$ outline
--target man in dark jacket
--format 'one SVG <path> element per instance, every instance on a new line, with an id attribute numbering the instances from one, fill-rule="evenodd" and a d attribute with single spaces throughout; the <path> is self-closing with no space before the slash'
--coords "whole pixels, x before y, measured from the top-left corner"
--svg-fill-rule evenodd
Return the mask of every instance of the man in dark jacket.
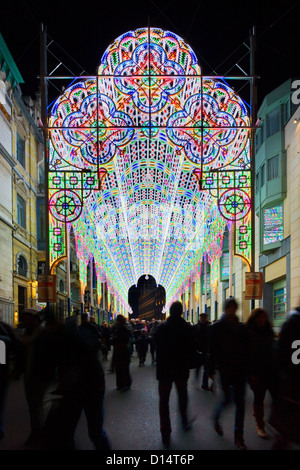
<path id="1" fill-rule="evenodd" d="M 195 381 L 198 382 L 201 366 L 203 366 L 202 389 L 209 390 L 208 384 L 207 361 L 208 337 L 208 330 L 211 323 L 208 319 L 208 313 L 201 313 L 200 316 L 199 321 L 194 327 L 194 335 L 195 335 L 197 351 L 202 354 L 202 364 L 195 368 Z"/>
<path id="2" fill-rule="evenodd" d="M 273 402 L 270 423 L 279 433 L 280 437 L 273 445 L 272 450 L 288 450 L 291 444 L 296 444 L 299 449 L 300 441 L 300 307 L 298 307 L 288 314 L 286 320 L 281 328 L 278 341 L 277 359 L 279 388 L 279 395 L 277 400 Z"/>
<path id="3" fill-rule="evenodd" d="M 230 403 L 231 393 L 231 389 L 233 389 L 234 395 L 234 400 L 236 408 L 234 430 L 234 435 L 236 448 L 242 450 L 247 450 L 244 440 L 245 391 L 248 368 L 249 356 L 248 334 L 245 325 L 239 321 L 236 313 L 238 305 L 234 297 L 225 301 L 223 317 L 210 326 L 209 345 L 209 376 L 213 378 L 216 368 L 218 368 L 219 373 L 224 396 L 222 401 L 215 410 L 214 417 L 214 424 L 216 432 L 222 436 L 223 431 L 219 421 L 223 409 Z"/>
<path id="4" fill-rule="evenodd" d="M 179 406 L 183 429 L 187 431 L 190 427 L 187 415 L 188 395 L 187 388 L 187 384 L 189 376 L 189 369 L 187 363 L 187 358 L 194 346 L 194 340 L 192 327 L 182 318 L 183 308 L 181 302 L 177 301 L 171 305 L 169 318 L 158 327 L 155 334 L 156 354 L 156 376 L 159 383 L 159 402 L 160 428 L 163 444 L 168 448 L 170 444 L 171 426 L 169 410 L 169 399 L 173 381 L 178 392 Z"/>

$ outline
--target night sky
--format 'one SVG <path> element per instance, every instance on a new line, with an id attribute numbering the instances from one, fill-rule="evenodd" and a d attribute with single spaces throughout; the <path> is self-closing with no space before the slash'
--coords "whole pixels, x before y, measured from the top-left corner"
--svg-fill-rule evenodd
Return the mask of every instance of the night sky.
<path id="1" fill-rule="evenodd" d="M 52 52 L 48 57 L 48 74 L 62 61 L 62 65 L 54 73 L 68 75 L 95 74 L 103 53 L 110 43 L 116 38 L 127 31 L 142 27 L 151 26 L 169 30 L 177 34 L 187 41 L 195 52 L 204 75 L 244 75 L 236 64 L 249 74 L 249 30 L 255 24 L 257 31 L 256 74 L 260 76 L 258 83 L 258 106 L 266 94 L 289 78 L 300 78 L 300 1 L 288 1 L 280 2 L 262 1 L 256 2 L 244 1 L 224 2 L 180 0 L 128 1 L 112 0 L 93 2 L 67 2 L 54 0 L 50 1 L 10 0 L 1 6 L 0 30 L 25 82 L 21 87 L 23 94 L 33 96 L 39 87 L 40 62 L 39 53 L 39 31 L 41 22 L 46 26 L 49 41 L 54 41 L 49 48 Z M 248 91 L 241 88 L 239 83 L 235 89 L 246 100 Z M 58 90 L 52 89 L 51 94 L 59 96 Z"/>

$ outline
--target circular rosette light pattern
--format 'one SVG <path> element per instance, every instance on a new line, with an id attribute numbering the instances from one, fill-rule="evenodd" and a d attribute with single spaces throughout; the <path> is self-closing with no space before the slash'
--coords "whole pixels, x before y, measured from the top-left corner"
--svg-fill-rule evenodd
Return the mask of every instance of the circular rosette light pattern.
<path id="1" fill-rule="evenodd" d="M 80 216 L 82 209 L 82 202 L 79 196 L 75 191 L 67 190 L 60 190 L 53 194 L 49 202 L 49 208 L 51 213 L 55 219 L 59 221 L 68 223 L 73 222 Z"/>
<path id="2" fill-rule="evenodd" d="M 197 165 L 210 165 L 211 168 L 216 168 L 224 166 L 238 158 L 245 147 L 247 140 L 247 131 L 248 120 L 245 107 L 240 99 L 236 97 L 231 89 L 220 82 L 211 86 L 206 81 L 203 86 L 203 92 L 194 94 L 187 99 L 182 110 L 175 112 L 169 119 L 167 125 L 167 134 L 170 140 L 179 147 L 183 147 L 185 154 L 190 161 Z"/>
<path id="3" fill-rule="evenodd" d="M 103 165 L 109 162 L 114 156 L 118 147 L 126 145 L 133 138 L 134 131 L 131 118 L 125 113 L 117 110 L 113 101 L 107 95 L 100 93 L 96 93 L 96 87 L 95 83 L 90 83 L 88 87 L 86 83 L 77 83 L 64 93 L 64 98 L 52 108 L 52 129 L 50 132 L 52 142 L 57 153 L 61 158 L 74 166 L 81 168 L 89 167 L 91 165 Z"/>
<path id="4" fill-rule="evenodd" d="M 246 192 L 239 189 L 231 189 L 224 192 L 220 197 L 218 201 L 219 210 L 222 216 L 226 219 L 230 221 L 237 221 L 242 219 L 246 217 L 250 210 L 251 206 L 251 201 L 250 197 Z"/>

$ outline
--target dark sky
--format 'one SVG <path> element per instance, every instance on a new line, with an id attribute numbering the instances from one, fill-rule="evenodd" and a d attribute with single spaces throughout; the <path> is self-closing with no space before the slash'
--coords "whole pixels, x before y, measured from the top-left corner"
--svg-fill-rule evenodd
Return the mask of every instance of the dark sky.
<path id="1" fill-rule="evenodd" d="M 62 60 L 65 70 L 62 65 L 55 73 L 66 73 L 66 66 L 69 71 L 68 75 L 95 74 L 103 52 L 112 41 L 124 32 L 141 27 L 152 26 L 170 30 L 184 38 L 194 50 L 204 74 L 235 75 L 243 75 L 237 64 L 249 74 L 249 29 L 256 24 L 257 34 L 256 74 L 260 76 L 258 83 L 258 104 L 266 94 L 290 77 L 300 77 L 300 1 L 234 1 L 218 2 L 203 0 L 194 1 L 188 0 L 160 0 L 134 1 L 116 0 L 71 2 L 51 0 L 52 1 L 9 0 L 1 7 L 0 30 L 26 83 L 21 87 L 24 94 L 34 95 L 39 86 L 38 76 L 40 72 L 39 55 L 39 31 L 41 21 L 46 26 L 49 39 L 54 41 L 49 48 L 55 56 L 48 54 L 48 73 Z"/>

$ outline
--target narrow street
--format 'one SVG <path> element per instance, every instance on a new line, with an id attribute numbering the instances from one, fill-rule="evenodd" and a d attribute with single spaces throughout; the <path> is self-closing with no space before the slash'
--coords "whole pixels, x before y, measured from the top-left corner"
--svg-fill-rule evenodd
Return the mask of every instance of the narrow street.
<path id="1" fill-rule="evenodd" d="M 102 362 L 106 372 L 106 390 L 104 427 L 110 438 L 113 451 L 138 450 L 163 450 L 159 429 L 158 402 L 157 382 L 155 376 L 155 366 L 151 365 L 150 353 L 147 357 L 146 364 L 143 368 L 138 366 L 138 361 L 135 351 L 131 366 L 131 372 L 133 380 L 132 389 L 126 392 L 117 391 L 115 384 L 115 374 L 107 373 L 110 361 Z M 190 416 L 193 421 L 193 428 L 189 431 L 184 433 L 181 429 L 177 406 L 177 398 L 175 389 L 171 389 L 170 408 L 173 430 L 171 438 L 171 450 L 177 451 L 208 450 L 234 450 L 233 435 L 234 405 L 225 410 L 222 420 L 224 436 L 217 435 L 212 426 L 211 415 L 221 391 L 218 387 L 214 393 L 202 390 L 200 386 L 194 384 L 194 371 L 191 371 L 189 382 L 189 404 Z M 11 383 L 5 417 L 6 427 L 6 438 L 0 442 L 0 450 L 26 450 L 24 442 L 29 432 L 29 416 L 23 390 L 23 381 Z M 271 437 L 268 441 L 257 437 L 254 419 L 251 414 L 252 406 L 252 392 L 248 388 L 246 398 L 245 441 L 249 450 L 269 450 L 274 440 L 274 431 L 267 426 Z M 93 448 L 88 436 L 85 418 L 82 414 L 76 433 L 76 449 L 81 450 L 92 450 Z M 266 402 L 266 416 L 268 416 L 270 407 L 270 398 L 268 394 Z"/>

